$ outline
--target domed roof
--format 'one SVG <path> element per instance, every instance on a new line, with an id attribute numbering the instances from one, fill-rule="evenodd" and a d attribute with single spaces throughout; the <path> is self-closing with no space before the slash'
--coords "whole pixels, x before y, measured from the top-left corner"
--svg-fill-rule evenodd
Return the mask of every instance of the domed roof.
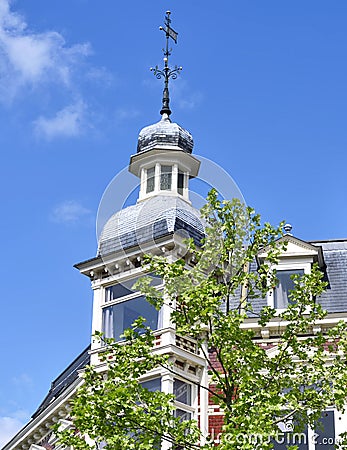
<path id="1" fill-rule="evenodd" d="M 146 243 L 146 248 L 149 243 L 159 238 L 175 232 L 179 233 L 184 236 L 193 238 L 198 245 L 204 235 L 204 226 L 199 211 L 182 199 L 175 196 L 156 196 L 123 209 L 116 213 L 107 221 L 99 238 L 98 254 L 102 256 L 116 251 L 123 250 L 135 246 L 140 246 Z"/>
<path id="2" fill-rule="evenodd" d="M 167 149 L 174 147 L 184 151 L 184 152 L 191 153 L 194 145 L 192 135 L 186 130 L 176 123 L 171 122 L 167 114 L 163 114 L 162 119 L 158 122 L 142 129 L 139 134 L 138 140 L 137 153 L 145 152 L 154 148 Z"/>

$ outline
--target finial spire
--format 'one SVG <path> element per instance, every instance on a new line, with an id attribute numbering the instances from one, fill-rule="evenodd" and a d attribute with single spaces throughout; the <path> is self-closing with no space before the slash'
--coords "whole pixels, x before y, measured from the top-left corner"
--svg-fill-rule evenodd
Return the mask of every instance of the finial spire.
<path id="1" fill-rule="evenodd" d="M 153 71 L 157 79 L 164 78 L 164 86 L 162 102 L 162 108 L 160 113 L 163 117 L 169 118 L 171 112 L 169 104 L 170 103 L 169 92 L 169 78 L 176 79 L 178 74 L 182 69 L 182 67 L 175 66 L 174 68 L 170 68 L 168 62 L 172 51 L 171 47 L 169 50 L 169 39 L 172 38 L 177 45 L 177 37 L 178 33 L 173 30 L 170 25 L 171 21 L 170 16 L 171 12 L 167 10 L 165 18 L 165 28 L 161 27 L 159 29 L 164 31 L 166 36 L 166 47 L 163 51 L 164 55 L 164 67 L 161 71 L 158 66 L 149 70 Z"/>
<path id="2" fill-rule="evenodd" d="M 287 223 L 283 226 L 283 229 L 285 233 L 286 234 L 292 235 L 291 234 L 292 228 L 293 228 L 291 224 Z"/>

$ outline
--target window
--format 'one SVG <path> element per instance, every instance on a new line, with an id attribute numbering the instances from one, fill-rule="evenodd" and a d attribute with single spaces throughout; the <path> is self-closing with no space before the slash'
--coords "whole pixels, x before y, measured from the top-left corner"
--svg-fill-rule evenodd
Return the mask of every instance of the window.
<path id="1" fill-rule="evenodd" d="M 273 440 L 274 444 L 274 450 L 282 450 L 286 449 L 288 445 L 297 445 L 299 450 L 334 450 L 336 441 L 335 434 L 335 421 L 334 410 L 323 411 L 321 417 L 315 425 L 313 430 L 306 426 L 302 432 L 297 432 L 293 433 L 284 431 L 285 432 L 280 432 L 277 438 Z"/>
<path id="2" fill-rule="evenodd" d="M 161 311 L 157 311 L 155 307 L 148 303 L 145 297 L 139 294 L 133 287 L 137 280 L 144 276 L 151 277 L 151 286 L 158 286 L 163 283 L 161 278 L 150 273 L 144 275 L 117 283 L 105 289 L 105 307 L 103 307 L 102 324 L 102 329 L 105 337 L 119 340 L 125 329 L 130 327 L 137 318 L 142 317 L 146 319 L 145 326 L 149 326 L 153 330 L 160 329 L 162 321 Z"/>
<path id="3" fill-rule="evenodd" d="M 155 378 L 141 383 L 141 386 L 151 392 L 160 391 L 161 391 L 161 378 Z"/>
<path id="4" fill-rule="evenodd" d="M 175 416 L 176 418 L 180 418 L 182 421 L 191 420 L 191 416 L 192 416 L 191 412 L 190 412 L 177 408 L 175 411 Z"/>
<path id="5" fill-rule="evenodd" d="M 315 427 L 315 443 L 317 449 L 328 450 L 333 450 L 336 448 L 334 444 L 336 443 L 335 438 L 335 422 L 334 411 L 324 411 L 320 419 Z"/>
<path id="6" fill-rule="evenodd" d="M 180 195 L 183 195 L 184 187 L 184 173 L 183 173 L 180 171 L 178 171 L 177 186 L 177 190 Z"/>
<path id="7" fill-rule="evenodd" d="M 174 416 L 175 418 L 179 418 L 180 422 L 183 421 L 187 421 L 192 419 L 192 412 L 185 410 L 184 410 L 180 408 L 176 408 L 176 409 L 174 412 Z M 173 448 L 175 450 L 184 450 L 184 446 L 178 445 L 174 445 Z M 186 430 L 186 434 L 188 431 L 189 430 Z"/>
<path id="8" fill-rule="evenodd" d="M 174 379 L 173 388 L 173 393 L 175 396 L 175 402 L 176 408 L 173 415 L 183 421 L 187 420 L 191 420 L 194 412 L 194 408 L 192 406 L 192 388 L 191 384 L 190 384 L 178 379 Z"/>
<path id="9" fill-rule="evenodd" d="M 138 279 L 144 276 L 152 278 L 151 286 L 157 286 L 162 284 L 162 279 L 159 277 L 151 273 L 142 276 L 123 281 L 114 285 L 110 286 L 105 289 L 106 296 L 105 297 L 105 301 L 108 302 L 119 299 L 122 297 L 132 294 L 136 292 L 133 288 L 134 284 L 138 281 Z"/>
<path id="10" fill-rule="evenodd" d="M 191 385 L 180 380 L 176 379 L 174 381 L 173 392 L 176 397 L 176 401 L 182 403 L 189 405 L 191 405 Z"/>
<path id="11" fill-rule="evenodd" d="M 176 397 L 176 405 L 177 407 L 174 412 L 174 417 L 179 418 L 180 421 L 192 420 L 194 409 L 191 405 L 192 401 L 192 385 L 178 379 L 173 379 L 173 393 Z M 147 389 L 152 392 L 158 391 L 162 391 L 161 379 L 159 376 L 158 378 L 154 378 L 147 381 L 141 382 L 141 386 Z M 179 445 L 174 445 L 172 449 L 179 450 L 183 450 L 183 446 Z M 158 445 L 153 448 L 160 448 Z"/>
<path id="12" fill-rule="evenodd" d="M 160 189 L 163 190 L 171 190 L 172 180 L 172 166 L 170 166 L 162 165 L 161 168 L 160 185 Z"/>
<path id="13" fill-rule="evenodd" d="M 146 189 L 146 193 L 149 193 L 154 191 L 155 183 L 155 168 L 153 167 L 148 169 L 147 170 L 147 180 Z"/>
<path id="14" fill-rule="evenodd" d="M 108 302 L 112 301 L 124 296 L 134 293 L 134 290 L 131 289 L 137 279 L 136 280 L 132 279 L 132 280 L 125 281 L 121 283 L 116 284 L 106 288 L 105 293 L 106 291 L 105 301 Z"/>
<path id="15" fill-rule="evenodd" d="M 146 319 L 145 325 L 150 327 L 153 330 L 160 328 L 160 314 L 155 308 L 155 307 L 148 303 L 144 296 L 140 296 L 135 298 L 115 304 L 103 309 L 103 332 L 106 338 L 110 338 L 111 337 L 119 341 L 121 335 L 125 329 L 129 328 L 137 318 L 142 317 Z"/>
<path id="16" fill-rule="evenodd" d="M 294 289 L 294 282 L 291 277 L 296 274 L 301 275 L 305 274 L 303 268 L 298 270 L 278 270 L 276 274 L 278 280 L 278 284 L 274 290 L 274 308 L 283 309 L 287 307 L 291 302 L 290 295 L 290 291 Z"/>

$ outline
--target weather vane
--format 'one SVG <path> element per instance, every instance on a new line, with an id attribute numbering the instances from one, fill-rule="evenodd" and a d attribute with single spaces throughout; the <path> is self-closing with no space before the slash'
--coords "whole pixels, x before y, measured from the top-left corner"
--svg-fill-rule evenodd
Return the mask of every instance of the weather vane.
<path id="1" fill-rule="evenodd" d="M 170 100 L 169 95 L 169 78 L 176 79 L 178 74 L 182 69 L 182 67 L 175 66 L 174 68 L 170 68 L 168 64 L 169 58 L 173 49 L 169 48 L 169 39 L 171 38 L 177 45 L 177 37 L 178 33 L 173 30 L 170 25 L 171 21 L 170 16 L 171 12 L 167 10 L 165 18 L 165 28 L 161 27 L 159 29 L 164 31 L 166 36 L 166 47 L 163 51 L 164 55 L 164 67 L 161 71 L 158 66 L 150 69 L 158 79 L 164 78 L 164 86 L 162 104 L 162 108 L 160 112 L 162 116 L 165 114 L 169 117 L 171 112 L 169 105 Z"/>

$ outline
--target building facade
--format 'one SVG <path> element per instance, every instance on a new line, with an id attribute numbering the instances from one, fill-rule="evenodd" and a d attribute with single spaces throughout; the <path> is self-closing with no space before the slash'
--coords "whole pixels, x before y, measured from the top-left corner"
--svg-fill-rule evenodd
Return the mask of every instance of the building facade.
<path id="1" fill-rule="evenodd" d="M 198 396 L 197 383 L 208 385 L 209 381 L 207 363 L 197 348 L 194 341 L 188 337 L 177 336 L 170 322 L 170 308 L 164 304 L 160 312 L 146 302 L 145 298 L 131 287 L 144 272 L 142 258 L 147 253 L 166 255 L 168 259 L 185 258 L 183 240 L 190 236 L 198 245 L 204 234 L 204 224 L 197 209 L 192 206 L 189 197 L 189 179 L 198 176 L 200 162 L 192 155 L 193 139 L 189 132 L 170 120 L 165 112 L 159 122 L 143 129 L 139 135 L 137 153 L 131 157 L 129 170 L 140 179 L 140 189 L 137 203 L 113 214 L 105 224 L 99 239 L 97 256 L 75 265 L 81 274 L 89 278 L 94 293 L 92 329 L 102 331 L 106 337 L 119 338 L 125 328 L 129 327 L 138 316 L 144 316 L 156 335 L 156 347 L 170 354 L 174 362 L 175 374 L 160 368 L 141 381 L 149 387 L 176 394 L 178 414 L 185 418 L 197 418 L 204 435 L 211 435 L 217 444 L 223 421 L 223 414 L 203 389 Z M 323 307 L 329 311 L 328 317 L 316 325 L 318 330 L 327 329 L 342 319 L 347 320 L 347 240 L 305 242 L 291 235 L 289 229 L 285 236 L 288 246 L 277 267 L 279 284 L 264 300 L 260 298 L 254 302 L 254 311 L 259 312 L 263 306 L 270 305 L 280 310 L 286 307 L 293 273 L 309 273 L 313 263 L 318 263 L 328 283 L 328 288 L 319 299 Z M 94 342 L 53 382 L 49 392 L 27 425 L 5 446 L 4 450 L 42 450 L 54 447 L 54 439 L 50 427 L 57 422 L 69 424 L 69 403 L 82 381 L 79 375 L 86 364 L 101 364 L 98 357 L 100 346 Z M 271 352 L 275 345 L 281 323 L 274 322 L 262 329 L 251 316 L 246 325 L 254 329 L 259 344 Z M 326 435 L 331 438 L 346 430 L 347 418 L 331 409 L 324 416 Z M 312 450 L 322 447 L 320 442 L 303 447 Z M 161 279 L 153 276 L 153 285 L 160 287 Z M 259 264 L 267 257 L 265 253 L 259 255 Z M 334 448 L 328 445 L 323 448 Z"/>
<path id="2" fill-rule="evenodd" d="M 204 437 L 211 436 L 217 444 L 223 421 L 223 413 L 213 402 L 205 389 L 198 392 L 197 384 L 209 386 L 208 364 L 192 339 L 187 336 L 177 336 L 170 320 L 170 307 L 165 303 L 159 312 L 147 302 L 143 295 L 133 289 L 134 281 L 144 275 L 143 256 L 148 253 L 166 256 L 171 261 L 184 257 L 189 265 L 189 256 L 184 253 L 184 240 L 190 236 L 198 246 L 204 235 L 204 224 L 199 212 L 192 204 L 189 197 L 189 180 L 198 176 L 200 163 L 193 155 L 193 138 L 187 130 L 170 120 L 168 89 L 165 84 L 160 121 L 143 129 L 139 134 L 137 152 L 130 158 L 129 171 L 139 178 L 140 188 L 136 204 L 114 212 L 104 226 L 98 242 L 98 252 L 96 256 L 75 266 L 82 275 L 89 277 L 94 295 L 93 306 L 92 331 L 102 331 L 106 337 L 119 339 L 124 329 L 130 326 L 138 316 L 144 317 L 156 336 L 156 349 L 169 354 L 176 373 L 159 368 L 141 380 L 148 388 L 175 394 L 177 413 L 180 417 L 197 419 Z M 259 312 L 266 304 L 282 311 L 288 303 L 288 291 L 292 288 L 290 275 L 295 274 L 309 273 L 314 262 L 318 264 L 328 283 L 328 288 L 319 300 L 323 307 L 328 310 L 329 315 L 312 329 L 312 335 L 318 330 L 327 329 L 341 320 L 347 320 L 347 240 L 305 242 L 291 235 L 289 229 L 284 238 L 289 243 L 277 266 L 279 285 L 268 293 L 267 298 L 260 298 L 254 301 L 254 311 Z M 58 422 L 69 426 L 69 402 L 82 382 L 80 375 L 86 364 L 102 365 L 99 359 L 100 344 L 93 342 L 53 381 L 49 392 L 30 420 L 4 448 L 4 450 L 49 450 L 55 447 L 55 439 L 50 426 Z M 248 317 L 247 326 L 255 330 L 256 339 L 269 353 L 275 348 L 281 324 L 274 321 L 267 327 L 260 327 L 254 318 Z M 333 408 L 324 414 L 325 434 L 320 437 L 333 439 L 347 429 L 347 416 L 337 413 Z M 320 441 L 315 443 L 311 440 L 301 448 L 309 450 L 333 448 L 333 443 Z M 161 279 L 153 276 L 152 284 L 160 289 Z M 259 255 L 259 265 L 266 257 L 265 253 Z M 315 431 L 309 429 L 305 432 L 312 435 Z M 163 450 L 171 446 L 164 442 Z M 256 270 L 256 263 L 248 269 Z M 167 28 L 167 34 L 172 30 Z"/>

